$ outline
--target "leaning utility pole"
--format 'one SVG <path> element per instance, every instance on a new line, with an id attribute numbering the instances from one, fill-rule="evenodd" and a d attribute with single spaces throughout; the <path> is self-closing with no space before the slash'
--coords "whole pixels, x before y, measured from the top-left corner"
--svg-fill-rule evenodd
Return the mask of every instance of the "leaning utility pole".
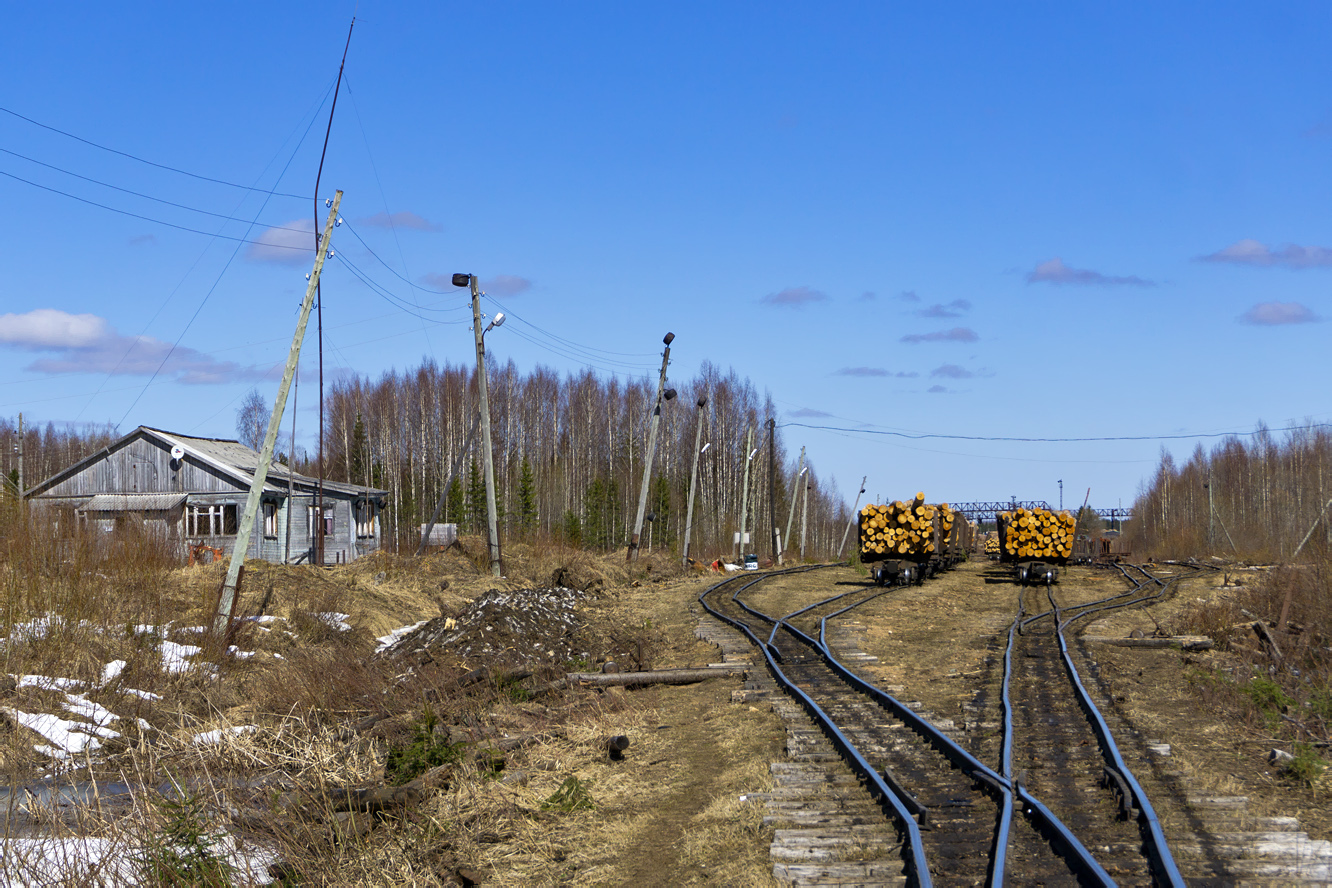
<path id="1" fill-rule="evenodd" d="M 768 418 L 769 434 L 770 479 L 769 492 L 769 517 L 771 529 L 773 554 L 772 556 L 774 565 L 780 564 L 781 554 L 781 542 L 779 538 L 775 515 L 775 496 L 778 482 L 775 467 L 775 431 L 776 425 L 775 418 Z"/>
<path id="2" fill-rule="evenodd" d="M 240 570 L 244 562 L 286 404 L 287 395 L 294 376 L 320 276 L 329 247 L 343 192 L 339 190 L 335 194 L 318 248 L 313 268 L 275 403 L 261 447 L 259 457 L 221 591 L 214 629 L 219 636 L 228 628 L 238 586 Z M 316 533 L 322 533 L 322 515 L 321 526 L 316 528 Z"/>
<path id="3" fill-rule="evenodd" d="M 866 492 L 865 485 L 868 476 L 863 476 L 859 492 L 853 505 L 851 512 L 851 516 L 838 551 L 838 560 L 842 557 L 851 527 L 856 523 L 857 517 L 857 510 L 860 497 Z"/>
<path id="4" fill-rule="evenodd" d="M 488 549 L 492 576 L 498 577 L 502 576 L 502 568 L 497 523 L 497 516 L 488 396 L 488 380 L 485 366 L 484 333 L 481 323 L 478 278 L 474 275 L 467 275 L 472 301 L 478 379 L 480 423 L 484 461 L 484 475 L 486 495 L 488 539 Z"/>
<path id="5" fill-rule="evenodd" d="M 783 551 L 789 544 L 795 508 L 795 501 L 798 490 L 798 484 L 804 469 L 805 447 L 802 446 L 796 474 L 791 489 L 791 502 L 784 534 L 781 539 Z M 781 563 L 780 557 L 777 563 Z"/>
<path id="6" fill-rule="evenodd" d="M 637 558 L 640 536 L 645 515 L 658 426 L 659 422 L 670 352 L 670 345 L 675 335 L 669 331 L 662 340 L 665 346 L 657 391 L 655 407 L 651 416 L 643 478 L 634 526 L 626 554 L 626 561 L 633 561 Z M 673 389 L 664 395 L 667 401 L 676 396 Z"/>
<path id="7" fill-rule="evenodd" d="M 746 456 L 742 486 L 742 498 L 740 518 L 740 528 L 737 543 L 737 559 L 741 559 L 743 547 L 746 541 L 746 528 L 749 484 L 750 464 L 755 451 L 752 447 L 753 429 L 749 428 L 747 435 L 745 450 Z"/>
<path id="8" fill-rule="evenodd" d="M 701 456 L 700 448 L 704 417 L 703 410 L 707 403 L 707 395 L 701 395 L 696 402 L 699 409 L 688 499 L 685 532 L 683 546 L 682 564 L 688 566 L 690 545 L 692 533 L 692 520 L 695 497 L 695 490 L 699 460 Z"/>

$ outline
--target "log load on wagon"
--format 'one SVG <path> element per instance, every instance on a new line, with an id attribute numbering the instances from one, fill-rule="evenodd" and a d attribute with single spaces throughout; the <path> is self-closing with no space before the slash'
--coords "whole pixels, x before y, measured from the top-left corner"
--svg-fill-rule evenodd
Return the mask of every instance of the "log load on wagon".
<path id="1" fill-rule="evenodd" d="M 1041 508 L 1019 508 L 1012 511 L 1000 512 L 997 517 L 1000 562 L 1015 565 L 1018 581 L 1022 584 L 1052 584 L 1058 581 L 1058 568 L 1067 564 L 1073 550 L 1075 519 L 1068 511 L 1055 512 Z"/>

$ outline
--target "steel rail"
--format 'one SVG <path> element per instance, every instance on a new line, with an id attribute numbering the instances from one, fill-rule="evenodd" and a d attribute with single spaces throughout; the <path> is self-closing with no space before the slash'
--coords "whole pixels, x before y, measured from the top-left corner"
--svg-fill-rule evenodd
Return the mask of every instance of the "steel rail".
<path id="1" fill-rule="evenodd" d="M 1040 834 L 1057 847 L 1063 849 L 1063 858 L 1072 864 L 1072 869 L 1099 886 L 1115 886 L 1113 879 L 1070 829 L 1043 803 L 1011 778 L 1011 765 L 1000 775 L 964 749 L 930 722 L 888 693 L 861 678 L 837 660 L 826 643 L 826 622 L 864 603 L 860 602 L 827 615 L 820 620 L 819 642 L 815 642 L 797 628 L 788 626 L 788 630 L 817 647 L 841 676 L 854 686 L 866 693 L 907 724 L 964 774 L 989 787 L 1001 800 L 1000 820 L 992 858 L 990 886 L 1001 886 L 1004 881 L 1013 796 L 1023 801 L 1023 812 Z M 1012 744 L 1011 712 L 1005 708 L 1006 743 Z M 1006 652 L 1006 665 L 1012 660 Z M 1007 685 L 1007 671 L 1005 677 L 1005 696 Z"/>
<path id="2" fill-rule="evenodd" d="M 1023 811 L 1040 834 L 1062 851 L 1062 855 L 1074 871 L 1099 886 L 1114 886 L 1114 881 L 1072 831 L 1045 805 L 1006 775 L 1001 776 L 964 749 L 930 722 L 891 695 L 857 675 L 838 660 L 826 644 L 826 621 L 876 598 L 876 594 L 821 618 L 818 641 L 784 620 L 778 621 L 769 640 L 770 646 L 779 626 L 821 654 L 830 667 L 846 682 L 895 715 L 961 772 L 989 789 L 1006 803 L 1010 821 L 1013 794 L 1023 801 Z M 997 835 L 995 849 L 1004 848 L 997 856 L 992 853 L 989 885 L 1003 885 L 1006 860 L 1007 828 L 1005 823 L 1001 847 Z M 747 585 L 732 594 L 732 601 L 758 619 L 771 622 L 774 618 L 737 599 Z M 798 610 L 797 614 L 845 597 L 851 593 L 844 593 Z"/>
<path id="3" fill-rule="evenodd" d="M 727 616 L 711 606 L 706 599 L 708 595 L 741 578 L 731 578 L 704 590 L 699 596 L 699 603 L 715 617 L 740 630 L 763 652 L 768 668 L 780 685 L 799 702 L 828 736 L 852 769 L 878 792 L 880 803 L 887 802 L 900 829 L 906 833 L 908 879 L 919 888 L 932 888 L 932 881 L 918 825 L 911 815 L 908 805 L 864 758 L 849 739 L 842 733 L 833 720 L 818 704 L 785 675 L 778 664 L 772 645 L 764 642 L 744 623 Z M 754 612 L 736 598 L 743 591 L 772 576 L 811 570 L 832 565 L 818 565 L 768 573 L 741 585 L 732 596 L 733 602 L 762 619 L 771 619 Z"/>
<path id="4" fill-rule="evenodd" d="M 1108 762 L 1122 777 L 1132 793 L 1139 811 L 1139 824 L 1147 829 L 1144 843 L 1158 885 L 1169 885 L 1173 888 L 1183 888 L 1186 884 L 1173 858 L 1158 818 L 1145 792 L 1129 769 L 1121 754 L 1110 730 L 1099 710 L 1091 699 L 1070 656 L 1063 631 L 1068 624 L 1086 614 L 1080 614 L 1067 621 L 1061 621 L 1059 608 L 1054 598 L 1052 589 L 1046 588 L 1054 615 L 1055 633 L 1065 668 L 1078 700 L 1090 722 Z M 1161 595 L 1170 584 L 1164 584 Z"/>

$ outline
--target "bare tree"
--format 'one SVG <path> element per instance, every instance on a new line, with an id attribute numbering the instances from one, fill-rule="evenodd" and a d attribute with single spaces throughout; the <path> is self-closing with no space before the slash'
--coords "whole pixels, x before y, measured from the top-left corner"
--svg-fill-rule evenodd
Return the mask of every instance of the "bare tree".
<path id="1" fill-rule="evenodd" d="M 253 449 L 258 450 L 263 441 L 272 412 L 270 407 L 257 388 L 252 388 L 246 395 L 236 413 L 236 428 L 238 439 L 241 443 Z"/>

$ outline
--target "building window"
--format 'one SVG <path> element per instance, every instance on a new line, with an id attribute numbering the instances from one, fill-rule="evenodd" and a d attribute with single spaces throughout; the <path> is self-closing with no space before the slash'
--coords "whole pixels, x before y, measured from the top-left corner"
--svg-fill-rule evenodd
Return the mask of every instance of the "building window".
<path id="1" fill-rule="evenodd" d="M 263 510 L 263 518 L 264 536 L 270 538 L 275 538 L 278 534 L 278 529 L 277 504 L 273 502 L 265 502 L 262 504 Z"/>
<path id="2" fill-rule="evenodd" d="M 356 532 L 358 538 L 367 538 L 375 536 L 376 509 L 374 502 L 364 501 L 356 504 L 355 508 L 356 518 Z"/>
<path id="3" fill-rule="evenodd" d="M 234 536 L 237 532 L 237 506 L 233 504 L 221 504 L 217 505 L 191 505 L 186 508 L 186 536 L 191 538 L 216 536 Z"/>
<path id="4" fill-rule="evenodd" d="M 334 505 L 325 506 L 322 523 L 324 536 L 334 536 Z M 307 511 L 307 532 L 310 538 L 314 539 L 317 524 L 316 515 L 318 511 L 315 506 L 308 506 Z"/>

